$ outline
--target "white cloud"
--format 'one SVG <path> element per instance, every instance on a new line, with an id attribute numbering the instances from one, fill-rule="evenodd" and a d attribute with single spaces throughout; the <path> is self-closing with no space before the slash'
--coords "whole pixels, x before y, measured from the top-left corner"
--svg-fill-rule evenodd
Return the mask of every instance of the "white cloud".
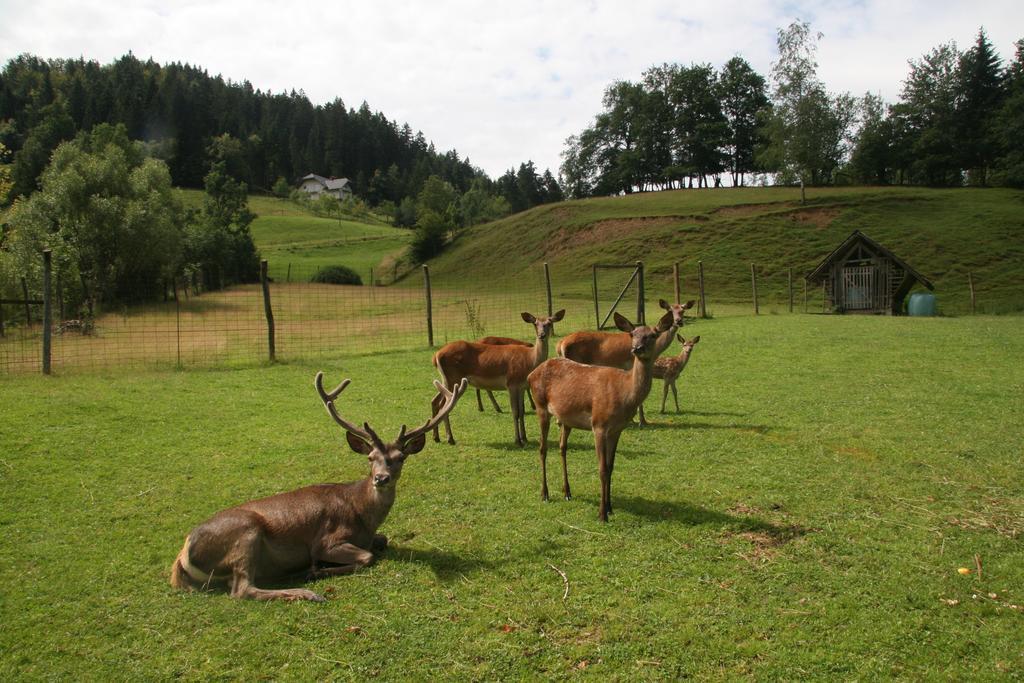
<path id="1" fill-rule="evenodd" d="M 648 66 L 665 62 L 709 62 L 717 66 L 739 53 L 767 77 L 775 52 L 775 30 L 800 16 L 825 34 L 819 50 L 819 74 L 831 91 L 876 92 L 894 101 L 910 60 L 951 39 L 969 47 L 982 24 L 1004 59 L 1012 57 L 1015 34 L 1024 23 L 1024 3 L 998 0 L 971 3 L 926 1 L 832 0 L 781 2 L 683 3 L 652 0 L 632 2 L 543 2 L 539 0 L 497 4 L 456 1 L 389 3 L 339 2 L 303 5 L 262 1 L 145 2 L 37 0 L 31 3 L 0 0 L 0 61 L 27 52 L 43 57 L 83 57 L 106 63 L 131 50 L 138 58 L 188 62 L 236 81 L 247 80 L 260 89 L 274 91 L 302 90 L 317 104 L 340 97 L 351 107 L 364 101 L 393 119 L 422 131 L 441 151 L 454 148 L 493 176 L 528 159 L 556 171 L 564 138 L 587 126 L 599 109 L 603 88 L 615 79 L 636 80 Z"/>

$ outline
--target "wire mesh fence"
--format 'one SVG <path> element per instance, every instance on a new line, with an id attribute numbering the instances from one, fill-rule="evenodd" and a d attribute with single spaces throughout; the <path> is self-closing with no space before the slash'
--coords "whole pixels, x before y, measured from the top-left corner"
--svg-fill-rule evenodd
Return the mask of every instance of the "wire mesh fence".
<path id="1" fill-rule="evenodd" d="M 546 314 L 565 308 L 565 320 L 557 325 L 556 335 L 582 329 L 610 328 L 613 309 L 634 321 L 643 316 L 651 324 L 661 316 L 658 299 L 699 300 L 700 280 L 698 269 L 649 268 L 638 274 L 633 263 L 595 270 L 590 293 L 580 293 L 579 284 L 560 288 L 559 274 L 540 263 L 521 273 L 515 285 L 483 280 L 467 281 L 449 273 L 426 269 L 411 274 L 394 286 L 321 284 L 313 281 L 317 269 L 292 266 L 266 284 L 273 321 L 273 347 L 276 360 L 298 360 L 440 346 L 449 341 L 499 335 L 530 340 L 533 328 L 522 321 L 521 313 Z M 210 367 L 257 363 L 270 359 L 271 330 L 266 311 L 267 302 L 260 282 L 204 291 L 194 281 L 166 283 L 163 301 L 98 307 L 90 312 L 63 303 L 80 299 L 67 281 L 58 286 L 52 321 L 51 363 L 54 373 L 107 368 Z M 715 292 L 737 292 L 736 275 L 717 272 L 712 264 L 702 264 L 707 316 L 755 314 L 754 287 L 756 281 L 758 314 L 788 313 L 792 290 L 794 313 L 822 311 L 821 291 L 809 292 L 805 303 L 802 278 L 794 273 L 791 287 L 788 269 L 770 270 L 754 266 L 748 296 L 720 296 Z M 39 372 L 43 361 L 42 276 L 26 276 L 24 285 L 15 280 L 0 283 L 0 373 Z M 699 301 L 690 315 L 702 315 Z"/>

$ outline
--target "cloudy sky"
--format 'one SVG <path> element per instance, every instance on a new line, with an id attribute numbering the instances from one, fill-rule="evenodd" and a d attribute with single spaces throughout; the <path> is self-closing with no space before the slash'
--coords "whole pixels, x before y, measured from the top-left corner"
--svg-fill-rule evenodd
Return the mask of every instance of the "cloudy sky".
<path id="1" fill-rule="evenodd" d="M 266 91 L 303 90 L 315 104 L 340 98 L 352 108 L 367 100 L 371 108 L 423 132 L 441 150 L 455 149 L 494 177 L 528 159 L 556 173 L 564 139 L 588 126 L 599 109 L 602 91 L 613 79 L 636 80 L 648 66 L 665 62 L 709 62 L 718 67 L 738 53 L 766 77 L 774 58 L 776 30 L 799 17 L 824 34 L 819 50 L 819 75 L 831 91 L 872 92 L 895 101 L 908 70 L 907 63 L 948 40 L 968 48 L 982 25 L 1004 60 L 1013 57 L 1014 41 L 1024 37 L 1024 0 L 824 0 L 688 2 L 652 0 L 475 2 L 448 0 L 389 2 L 334 0 L 317 3 L 288 3 L 257 0 L 63 0 L 0 0 L 0 62 L 25 52 L 46 58 L 81 57 L 107 63 L 131 50 L 138 58 L 187 62 Z"/>

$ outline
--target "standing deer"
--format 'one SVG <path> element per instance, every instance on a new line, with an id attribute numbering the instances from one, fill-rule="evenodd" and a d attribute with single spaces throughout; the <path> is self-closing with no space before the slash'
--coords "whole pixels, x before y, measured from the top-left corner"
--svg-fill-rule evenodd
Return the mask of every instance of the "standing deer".
<path id="1" fill-rule="evenodd" d="M 270 578 L 290 576 L 308 569 L 308 578 L 349 574 L 374 562 L 374 552 L 387 548 L 387 538 L 375 532 L 385 520 L 395 500 L 396 485 L 407 457 L 424 449 L 426 433 L 450 412 L 466 389 L 465 381 L 450 391 L 435 380 L 435 384 L 444 397 L 444 404 L 426 424 L 407 433 L 404 424 L 396 440 L 386 445 L 366 422 L 361 429 L 340 416 L 334 402 L 351 380 L 346 379 L 330 393 L 323 390 L 322 373 L 317 373 L 314 385 L 329 414 L 345 431 L 350 449 L 368 457 L 371 473 L 363 480 L 345 484 L 318 484 L 252 501 L 221 511 L 191 531 L 171 568 L 170 584 L 186 590 L 226 581 L 234 598 L 324 601 L 324 597 L 305 589 L 260 589 L 255 582 Z"/>
<path id="2" fill-rule="evenodd" d="M 465 341 L 450 342 L 441 348 L 433 357 L 433 363 L 449 389 L 466 378 L 473 387 L 491 390 L 507 390 L 510 395 L 510 403 L 514 424 L 516 445 L 523 446 L 526 442 L 523 395 L 529 373 L 547 358 L 549 337 L 553 329 L 553 325 L 564 317 L 564 308 L 551 316 L 536 317 L 526 311 L 521 314 L 524 321 L 534 326 L 536 337 L 533 346 L 505 345 L 491 345 Z M 444 421 L 449 444 L 456 444 L 451 429 L 449 419 L 445 416 Z M 443 395 L 439 392 L 432 401 L 432 409 L 435 414 L 443 401 Z M 434 440 L 440 442 L 439 429 L 435 421 Z"/>
<path id="3" fill-rule="evenodd" d="M 682 349 L 677 356 L 661 357 L 657 358 L 653 370 L 653 377 L 664 380 L 661 413 L 664 414 L 667 396 L 670 387 L 673 395 L 677 413 L 680 412 L 677 393 L 676 381 L 688 362 L 694 346 L 701 340 L 699 335 L 688 341 L 677 333 L 676 337 L 682 345 Z"/>
<path id="4" fill-rule="evenodd" d="M 529 342 L 507 337 L 493 336 L 488 336 L 476 341 L 476 343 L 495 345 L 506 345 L 531 346 Z M 486 391 L 496 413 L 501 413 L 502 411 L 494 396 L 493 391 L 487 390 Z M 481 398 L 481 389 L 475 389 L 478 408 L 478 412 L 485 412 Z M 531 395 L 527 389 L 526 397 L 530 402 L 531 408 L 535 408 Z"/>
<path id="5" fill-rule="evenodd" d="M 612 367 L 629 370 L 633 364 L 632 344 L 630 334 L 584 331 L 569 334 L 560 341 L 556 350 L 558 356 L 589 365 Z M 657 355 L 661 353 L 670 345 L 677 330 L 683 325 L 685 311 L 693 307 L 696 301 L 690 300 L 683 304 L 670 304 L 663 299 L 659 299 L 659 306 L 672 314 L 672 326 L 659 338 Z M 639 408 L 639 425 L 643 426 L 647 425 L 642 404 Z"/>
<path id="6" fill-rule="evenodd" d="M 619 314 L 615 314 L 616 326 L 629 335 L 630 352 L 636 360 L 628 371 L 617 368 L 582 364 L 565 358 L 555 358 L 543 363 L 529 375 L 529 384 L 533 392 L 540 424 L 540 459 L 542 475 L 542 500 L 548 500 L 546 473 L 547 440 L 551 416 L 555 417 L 560 425 L 560 451 L 563 475 L 563 493 L 566 499 L 571 498 L 567 473 L 566 450 L 571 428 L 585 429 L 593 432 L 601 483 L 601 500 L 598 518 L 605 523 L 611 510 L 611 482 L 617 445 L 622 431 L 629 423 L 651 389 L 654 363 L 659 352 L 659 337 L 672 327 L 672 311 L 663 316 L 656 327 L 636 326 Z"/>

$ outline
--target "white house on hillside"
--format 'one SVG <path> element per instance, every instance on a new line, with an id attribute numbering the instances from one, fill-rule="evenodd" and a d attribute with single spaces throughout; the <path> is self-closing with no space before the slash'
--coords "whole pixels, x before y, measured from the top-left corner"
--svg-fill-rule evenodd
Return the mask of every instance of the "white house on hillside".
<path id="1" fill-rule="evenodd" d="M 332 195 L 340 200 L 344 200 L 352 196 L 353 193 L 350 181 L 346 178 L 327 178 L 316 174 L 310 173 L 299 180 L 299 190 L 308 194 L 311 198 L 315 199 L 324 193 Z"/>

